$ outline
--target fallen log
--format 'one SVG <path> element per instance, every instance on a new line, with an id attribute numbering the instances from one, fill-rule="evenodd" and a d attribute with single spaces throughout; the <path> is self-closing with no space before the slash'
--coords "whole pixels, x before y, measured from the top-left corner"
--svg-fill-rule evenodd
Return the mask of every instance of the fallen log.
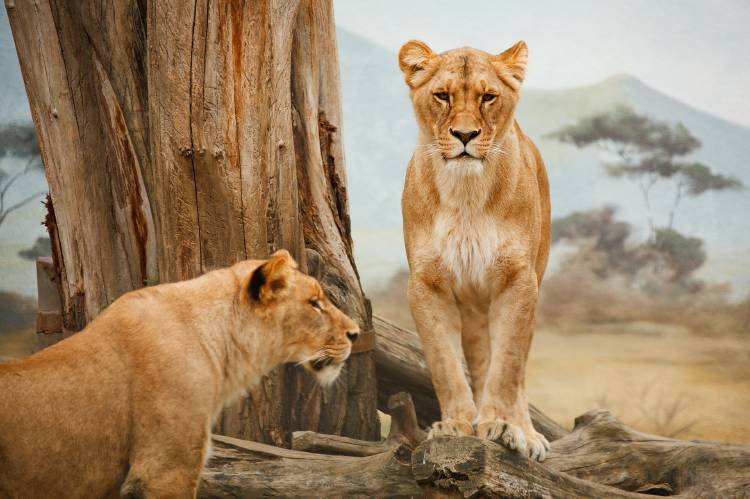
<path id="1" fill-rule="evenodd" d="M 401 328 L 378 316 L 373 315 L 373 324 L 377 338 L 374 357 L 378 389 L 378 402 L 380 410 L 387 412 L 387 402 L 390 396 L 399 392 L 410 393 L 415 403 L 418 422 L 425 428 L 440 419 L 440 410 L 418 336 L 414 332 Z M 545 415 L 534 406 L 530 405 L 531 415 L 535 428 L 551 442 L 568 434 L 567 430 Z"/>
<path id="2" fill-rule="evenodd" d="M 557 471 L 508 449 L 493 442 L 472 437 L 441 437 L 424 442 L 412 453 L 412 471 L 417 482 L 423 490 L 424 497 L 471 497 L 542 498 L 565 497 L 594 498 L 633 498 L 641 495 L 583 480 Z"/>
<path id="3" fill-rule="evenodd" d="M 750 497 L 750 446 L 718 443 L 676 440 L 638 432 L 626 426 L 606 410 L 594 410 L 576 418 L 574 431 L 554 443 L 544 465 L 572 476 L 629 491 L 655 495 L 664 495 L 686 497 Z"/>
<path id="4" fill-rule="evenodd" d="M 284 449 L 215 435 L 215 453 L 203 474 L 200 497 L 501 497 L 518 498 L 541 497 L 588 497 L 635 498 L 645 494 L 684 497 L 745 497 L 750 495 L 750 447 L 703 442 L 684 442 L 640 433 L 626 427 L 607 411 L 591 411 L 578 418 L 573 432 L 553 442 L 548 459 L 540 464 L 492 442 L 471 437 L 424 440 L 424 434 L 416 425 L 416 415 L 409 395 L 401 393 L 389 399 L 393 426 L 388 438 L 382 442 L 368 442 L 337 436 L 306 432 L 303 439 L 295 438 L 298 446 L 314 450 L 359 456 L 321 454 Z"/>
<path id="5" fill-rule="evenodd" d="M 366 457 L 334 456 L 290 450 L 253 442 L 214 435 L 214 454 L 203 473 L 198 496 L 202 498 L 313 497 L 344 497 L 348 498 L 381 497 L 418 497 L 422 494 L 411 474 L 410 452 L 397 449 Z"/>

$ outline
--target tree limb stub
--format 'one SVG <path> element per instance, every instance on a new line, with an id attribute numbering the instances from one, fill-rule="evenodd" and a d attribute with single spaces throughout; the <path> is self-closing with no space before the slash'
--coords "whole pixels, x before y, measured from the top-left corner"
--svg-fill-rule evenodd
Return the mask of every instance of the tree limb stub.
<path id="1" fill-rule="evenodd" d="M 385 440 L 378 442 L 359 440 L 341 436 L 322 434 L 310 431 L 302 431 L 294 432 L 292 438 L 292 449 L 302 451 L 318 453 L 364 457 L 394 450 L 401 446 L 413 451 L 426 437 L 426 433 L 419 428 L 413 402 L 408 394 L 402 392 L 390 396 L 388 403 L 388 412 L 391 417 L 391 425 L 389 435 Z"/>

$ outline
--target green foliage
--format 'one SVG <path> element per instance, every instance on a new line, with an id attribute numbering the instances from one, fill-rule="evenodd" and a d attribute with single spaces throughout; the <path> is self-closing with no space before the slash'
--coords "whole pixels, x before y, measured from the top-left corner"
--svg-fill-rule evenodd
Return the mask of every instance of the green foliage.
<path id="1" fill-rule="evenodd" d="M 548 136 L 565 143 L 573 144 L 580 148 L 595 145 L 612 154 L 616 159 L 604 164 L 609 176 L 628 178 L 637 182 L 643 196 L 647 211 L 652 242 L 657 235 L 649 199 L 651 189 L 658 180 L 669 180 L 675 183 L 675 196 L 666 227 L 671 231 L 675 218 L 675 214 L 683 195 L 697 196 L 709 191 L 718 191 L 743 188 L 743 184 L 736 178 L 712 172 L 710 167 L 702 163 L 680 160 L 700 148 L 700 141 L 690 133 L 688 129 L 679 123 L 673 125 L 638 114 L 628 107 L 618 106 L 611 111 L 583 118 L 575 124 L 564 127 Z"/>
<path id="2" fill-rule="evenodd" d="M 615 220 L 616 208 L 606 205 L 604 208 L 582 212 L 575 212 L 567 216 L 555 219 L 552 225 L 552 243 L 565 239 L 572 240 L 588 238 L 595 238 L 595 247 L 609 252 L 623 250 L 625 243 L 631 233 L 631 226 L 626 222 Z"/>
<path id="3" fill-rule="evenodd" d="M 0 158 L 11 156 L 19 158 L 31 159 L 40 157 L 40 151 L 33 125 L 29 124 L 5 124 L 0 127 Z M 34 167 L 41 168 L 41 162 L 35 162 Z"/>
<path id="4" fill-rule="evenodd" d="M 661 254 L 666 256 L 670 266 L 674 272 L 675 280 L 683 280 L 689 277 L 696 270 L 702 266 L 706 259 L 706 253 L 703 246 L 703 241 L 698 238 L 686 236 L 672 229 L 661 228 L 656 230 L 655 238 L 651 246 Z"/>
<path id="5" fill-rule="evenodd" d="M 553 220 L 552 227 L 552 242 L 556 243 L 565 240 L 578 246 L 578 252 L 570 257 L 568 263 L 583 262 L 592 273 L 603 279 L 619 275 L 625 282 L 642 283 L 648 292 L 662 293 L 667 290 L 679 293 L 701 287 L 702 283 L 693 279 L 693 273 L 705 263 L 706 255 L 702 239 L 684 235 L 673 229 L 664 228 L 656 229 L 654 240 L 641 243 L 628 241 L 633 229 L 631 225 L 616 218 L 616 210 L 612 206 L 583 212 L 578 212 Z"/>
<path id="6" fill-rule="evenodd" d="M 621 156 L 637 152 L 650 155 L 671 157 L 687 155 L 700 147 L 700 142 L 682 125 L 671 126 L 667 123 L 659 122 L 638 114 L 627 106 L 617 106 L 612 111 L 582 118 L 576 124 L 567 126 L 547 136 L 564 142 L 573 144 L 580 148 L 592 145 L 602 145 Z"/>
<path id="7" fill-rule="evenodd" d="M 720 190 L 733 189 L 735 190 L 743 188 L 741 181 L 734 177 L 725 176 L 720 174 L 715 174 L 704 164 L 695 162 L 680 165 L 679 171 L 684 180 L 689 194 L 695 196 L 699 195 L 710 190 Z"/>
<path id="8" fill-rule="evenodd" d="M 51 246 L 49 237 L 38 237 L 32 247 L 21 251 L 17 254 L 24 259 L 34 261 L 39 257 L 51 256 Z"/>
<path id="9" fill-rule="evenodd" d="M 10 157 L 27 160 L 25 166 L 12 174 L 12 175 L 0 168 L 0 227 L 10 214 L 42 195 L 45 192 L 37 192 L 27 196 L 13 204 L 8 205 L 8 196 L 13 185 L 23 176 L 33 170 L 42 170 L 42 165 L 39 146 L 36 139 L 35 128 L 30 124 L 8 124 L 0 126 L 0 160 Z"/>

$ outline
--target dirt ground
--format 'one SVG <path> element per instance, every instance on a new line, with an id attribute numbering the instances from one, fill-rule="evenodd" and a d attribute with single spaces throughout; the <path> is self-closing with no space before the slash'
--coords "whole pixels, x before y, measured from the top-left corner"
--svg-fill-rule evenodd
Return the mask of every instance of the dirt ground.
<path id="1" fill-rule="evenodd" d="M 606 407 L 632 427 L 644 431 L 678 438 L 750 443 L 750 340 L 736 336 L 714 337 L 699 336 L 679 327 L 637 322 L 618 325 L 599 326 L 578 334 L 548 330 L 537 331 L 528 365 L 527 380 L 530 400 L 546 413 L 567 427 L 571 427 L 575 417 L 594 407 Z"/>

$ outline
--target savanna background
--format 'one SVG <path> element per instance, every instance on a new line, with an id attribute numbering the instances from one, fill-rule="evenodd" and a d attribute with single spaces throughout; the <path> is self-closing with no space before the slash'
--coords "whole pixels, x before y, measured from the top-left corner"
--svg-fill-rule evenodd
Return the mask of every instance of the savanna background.
<path id="1" fill-rule="evenodd" d="M 364 287 L 376 312 L 404 326 L 413 327 L 405 296 L 407 275 L 401 228 L 400 195 L 404 174 L 416 137 L 416 127 L 396 57 L 400 44 L 411 38 L 423 39 L 436 51 L 467 45 L 498 53 L 521 38 L 530 46 L 530 64 L 516 118 L 536 143 L 546 162 L 552 190 L 553 248 L 538 313 L 538 325 L 528 367 L 529 398 L 544 412 L 569 427 L 574 417 L 595 406 L 610 408 L 628 424 L 644 431 L 682 438 L 750 442 L 750 168 L 749 44 L 750 4 L 742 1 L 679 1 L 473 2 L 469 8 L 448 1 L 335 1 L 344 108 L 344 137 L 356 257 Z M 46 185 L 6 12 L 0 8 L 0 66 L 4 83 L 0 96 L 0 356 L 24 356 L 38 344 L 34 330 L 36 283 L 34 260 L 50 251 L 42 221 Z"/>

